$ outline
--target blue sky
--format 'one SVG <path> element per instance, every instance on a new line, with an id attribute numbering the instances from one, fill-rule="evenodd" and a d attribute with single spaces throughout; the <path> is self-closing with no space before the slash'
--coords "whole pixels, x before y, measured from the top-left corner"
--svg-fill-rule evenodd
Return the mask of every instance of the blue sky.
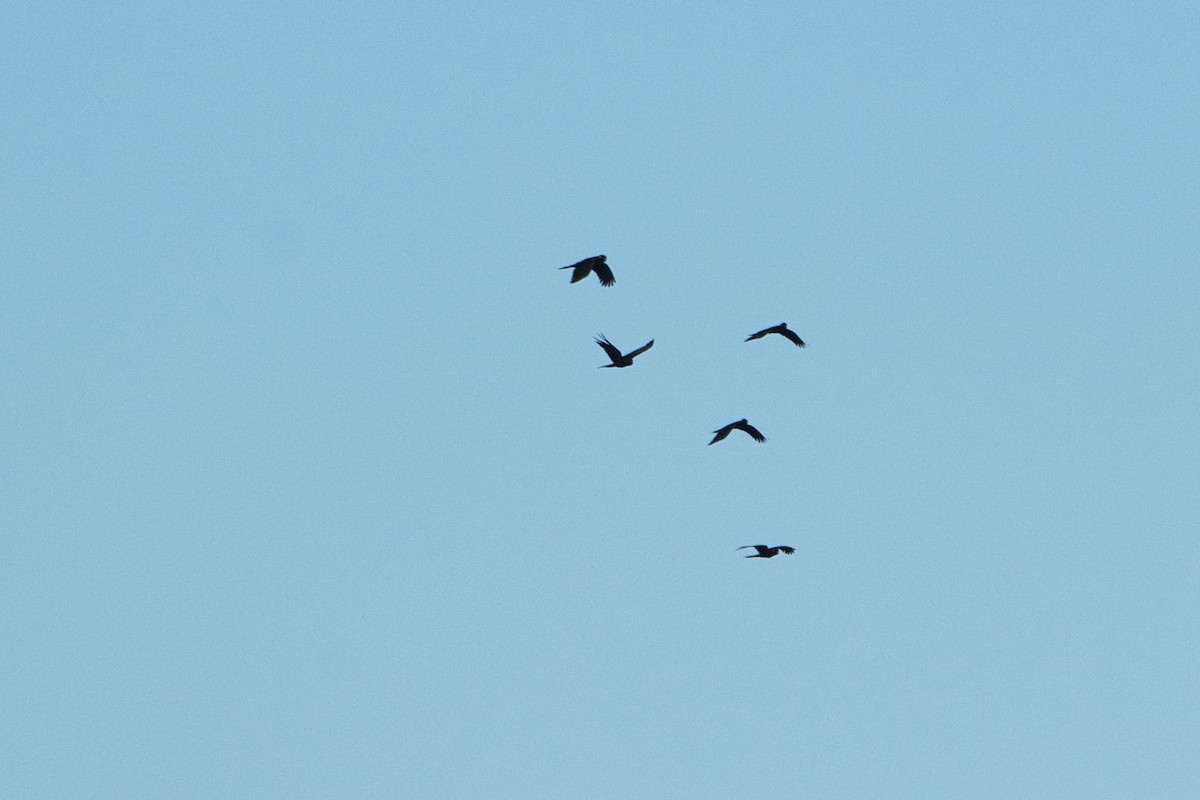
<path id="1" fill-rule="evenodd" d="M 11 11 L 0 37 L 0 185 L 0 322 L 3 479 L 0 483 L 0 795 L 36 798 L 796 798 L 1184 798 L 1200 790 L 1198 349 L 1200 17 L 1190 4 L 655 4 L 32 4 Z M 557 267 L 606 252 L 618 284 L 570 284 Z M 601 371 L 600 331 L 626 350 L 657 340 L 631 369 Z M 761 446 L 738 434 L 709 449 L 711 430 L 744 416 L 769 437 Z M 743 337 L 785 319 L 811 346 Z M 793 557 L 745 561 L 736 546 L 793 544 Z"/>

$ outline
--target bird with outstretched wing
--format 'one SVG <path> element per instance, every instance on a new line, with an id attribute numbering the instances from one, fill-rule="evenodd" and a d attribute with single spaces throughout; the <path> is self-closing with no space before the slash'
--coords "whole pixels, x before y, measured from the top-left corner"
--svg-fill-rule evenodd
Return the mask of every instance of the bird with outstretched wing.
<path id="1" fill-rule="evenodd" d="M 602 286 L 609 287 L 615 284 L 615 278 L 610 268 L 607 264 L 605 255 L 598 255 L 581 260 L 574 264 L 558 268 L 573 270 L 570 282 L 575 283 L 585 279 L 592 271 L 596 274 Z"/>
<path id="2" fill-rule="evenodd" d="M 605 352 L 613 363 L 601 366 L 601 368 L 621 368 L 631 366 L 634 358 L 650 349 L 654 343 L 653 339 L 644 345 L 626 354 L 622 355 L 619 349 L 608 340 L 603 334 L 599 334 L 594 340 Z"/>
<path id="3" fill-rule="evenodd" d="M 746 556 L 746 558 L 763 558 L 767 559 L 772 558 L 781 553 L 789 555 L 795 553 L 795 548 L 783 545 L 773 547 L 760 544 L 758 545 L 746 545 L 736 549 L 743 549 L 754 548 L 758 554 Z"/>
<path id="4" fill-rule="evenodd" d="M 714 444 L 724 439 L 734 430 L 740 430 L 748 434 L 751 438 L 760 443 L 765 442 L 765 438 L 760 431 L 748 423 L 747 419 L 743 419 L 729 424 L 713 432 L 715 434 L 714 438 L 710 441 L 709 445 Z"/>
<path id="5" fill-rule="evenodd" d="M 806 343 L 793 331 L 789 329 L 786 322 L 783 322 L 778 325 L 767 328 L 750 335 L 745 341 L 750 341 L 760 339 L 770 334 L 778 334 L 783 336 L 793 342 L 797 347 L 802 348 L 806 347 Z"/>

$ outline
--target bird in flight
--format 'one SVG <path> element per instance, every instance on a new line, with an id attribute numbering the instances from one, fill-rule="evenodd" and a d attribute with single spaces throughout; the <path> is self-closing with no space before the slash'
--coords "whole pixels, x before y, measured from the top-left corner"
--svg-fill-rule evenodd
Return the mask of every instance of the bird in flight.
<path id="1" fill-rule="evenodd" d="M 653 339 L 641 347 L 624 355 L 601 333 L 595 341 L 611 359 L 612 363 L 604 365 L 600 368 L 621 368 L 631 366 L 635 357 L 650 349 L 654 343 Z"/>
<path id="2" fill-rule="evenodd" d="M 572 269 L 571 283 L 579 282 L 588 276 L 590 272 L 595 272 L 602 286 L 608 287 L 614 285 L 615 279 L 611 270 L 607 264 L 605 255 L 597 255 L 580 261 L 572 265 L 559 268 L 562 269 Z"/>
<path id="3" fill-rule="evenodd" d="M 795 332 L 789 329 L 786 322 L 783 322 L 778 325 L 766 328 L 749 336 L 745 341 L 749 341 L 759 339 L 773 333 L 781 335 L 793 342 L 797 347 L 804 348 L 806 344 Z"/>
<path id="4" fill-rule="evenodd" d="M 746 556 L 746 558 L 763 558 L 767 559 L 772 558 L 781 553 L 789 555 L 795 553 L 795 548 L 783 545 L 771 547 L 760 544 L 758 545 L 749 545 L 740 547 L 736 549 L 746 549 L 752 547 L 757 550 L 757 554 Z"/>
<path id="5" fill-rule="evenodd" d="M 765 438 L 756 428 L 749 424 L 745 418 L 727 425 L 713 432 L 715 435 L 708 445 L 711 445 L 724 439 L 735 429 L 740 430 L 746 433 L 757 442 L 761 443 L 765 441 Z"/>

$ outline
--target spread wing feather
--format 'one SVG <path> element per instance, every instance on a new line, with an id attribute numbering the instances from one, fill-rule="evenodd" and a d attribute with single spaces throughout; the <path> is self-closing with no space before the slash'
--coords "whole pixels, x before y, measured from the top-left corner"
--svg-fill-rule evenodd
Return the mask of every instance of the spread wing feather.
<path id="1" fill-rule="evenodd" d="M 654 340 L 650 340 L 648 343 L 637 349 L 626 354 L 626 358 L 632 359 L 650 349 L 654 345 Z"/>
<path id="2" fill-rule="evenodd" d="M 602 260 L 592 266 L 602 286 L 608 287 L 614 285 L 615 278 L 611 270 L 605 262 Z"/>
<path id="3" fill-rule="evenodd" d="M 760 443 L 765 442 L 765 438 L 758 429 L 746 422 L 743 422 L 737 423 L 734 426 L 751 436 L 755 441 Z"/>
<path id="4" fill-rule="evenodd" d="M 600 334 L 594 341 L 600 346 L 614 363 L 621 359 L 621 353 L 615 346 L 611 344 L 603 334 Z"/>
<path id="5" fill-rule="evenodd" d="M 803 348 L 807 345 L 795 332 L 786 328 L 781 330 L 776 331 L 787 338 L 794 343 L 798 347 Z"/>
<path id="6" fill-rule="evenodd" d="M 733 428 L 732 424 L 714 431 L 715 437 L 710 441 L 709 445 L 714 444 L 724 439 L 729 435 Z"/>

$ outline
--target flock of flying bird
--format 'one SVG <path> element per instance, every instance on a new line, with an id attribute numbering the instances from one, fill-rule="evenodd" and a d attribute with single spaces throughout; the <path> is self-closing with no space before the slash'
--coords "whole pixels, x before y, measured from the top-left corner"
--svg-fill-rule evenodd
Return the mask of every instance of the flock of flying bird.
<path id="1" fill-rule="evenodd" d="M 594 273 L 602 286 L 611 288 L 615 283 L 615 278 L 603 255 L 597 255 L 582 260 L 574 264 L 559 268 L 572 270 L 570 282 L 575 284 Z M 624 354 L 601 333 L 594 340 L 604 351 L 612 363 L 606 364 L 600 368 L 624 368 L 632 365 L 636 357 L 649 350 L 655 344 L 653 339 L 636 349 Z M 759 443 L 767 441 L 762 433 L 744 418 L 713 431 L 714 436 L 709 445 L 722 441 L 734 430 L 742 431 Z M 755 332 L 746 338 L 747 342 L 763 338 L 771 334 L 781 335 L 800 348 L 806 347 L 805 342 L 793 331 L 789 329 L 786 322 Z M 745 557 L 770 559 L 781 553 L 789 555 L 795 553 L 795 548 L 783 545 L 770 546 L 760 544 L 743 546 L 736 549 L 756 549 L 756 554 Z"/>

